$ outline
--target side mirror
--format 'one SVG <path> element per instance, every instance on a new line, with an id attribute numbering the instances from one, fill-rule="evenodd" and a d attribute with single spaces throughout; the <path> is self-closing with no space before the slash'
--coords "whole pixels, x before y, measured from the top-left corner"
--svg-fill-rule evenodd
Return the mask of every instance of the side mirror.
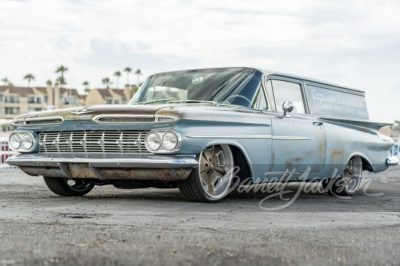
<path id="1" fill-rule="evenodd" d="M 284 116 L 282 117 L 288 118 L 291 116 L 287 113 L 289 113 L 293 111 L 294 107 L 293 103 L 290 101 L 286 101 L 282 103 L 282 108 L 284 112 Z"/>

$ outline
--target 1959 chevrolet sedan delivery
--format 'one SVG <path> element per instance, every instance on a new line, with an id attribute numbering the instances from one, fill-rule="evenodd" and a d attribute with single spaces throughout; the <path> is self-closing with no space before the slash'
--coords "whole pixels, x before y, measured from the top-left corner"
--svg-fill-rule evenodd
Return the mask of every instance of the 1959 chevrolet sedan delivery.
<path id="1" fill-rule="evenodd" d="M 284 181 L 324 180 L 323 185 L 331 194 L 352 195 L 360 186 L 362 170 L 379 172 L 399 163 L 398 158 L 390 157 L 391 139 L 378 133 L 378 129 L 388 124 L 369 121 L 364 92 L 357 90 L 317 80 L 252 68 L 216 68 L 188 70 L 155 74 L 147 79 L 128 105 L 104 105 L 30 113 L 16 117 L 13 122 L 17 130 L 10 136 L 9 145 L 20 153 L 8 159 L 9 164 L 19 166 L 21 170 L 30 175 L 43 177 L 50 190 L 61 196 L 76 196 L 85 195 L 96 185 L 111 184 L 118 188 L 132 188 L 155 187 L 164 188 L 177 187 L 189 201 L 212 202 L 219 201 L 229 193 L 234 182 L 250 178 L 253 183 L 282 181 L 278 176 L 290 173 Z"/>

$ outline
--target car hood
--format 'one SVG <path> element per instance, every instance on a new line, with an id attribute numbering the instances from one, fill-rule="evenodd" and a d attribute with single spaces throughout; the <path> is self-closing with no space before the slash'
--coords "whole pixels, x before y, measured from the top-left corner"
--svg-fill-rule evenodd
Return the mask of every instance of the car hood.
<path id="1" fill-rule="evenodd" d="M 21 120 L 36 119 L 52 117 L 62 117 L 66 121 L 81 121 L 90 120 L 99 115 L 119 115 L 168 116 L 175 117 L 178 119 L 198 120 L 236 122 L 242 121 L 246 123 L 265 123 L 265 121 L 259 121 L 260 117 L 253 114 L 259 114 L 266 118 L 268 117 L 260 111 L 247 108 L 219 106 L 213 106 L 201 104 L 175 104 L 173 105 L 98 105 L 83 107 L 62 109 L 38 112 L 34 112 L 14 118 L 17 120 Z"/>

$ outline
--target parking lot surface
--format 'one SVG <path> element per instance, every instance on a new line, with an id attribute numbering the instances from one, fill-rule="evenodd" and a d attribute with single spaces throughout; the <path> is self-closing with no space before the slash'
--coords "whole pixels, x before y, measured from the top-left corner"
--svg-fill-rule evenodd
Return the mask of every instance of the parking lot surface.
<path id="1" fill-rule="evenodd" d="M 111 186 L 97 187 L 85 197 L 60 197 L 53 194 L 47 189 L 42 178 L 28 176 L 16 169 L 2 169 L 0 175 L 0 265 L 130 265 L 147 263 L 165 265 L 171 264 L 186 265 L 237 265 L 246 263 L 276 265 L 342 265 L 346 264 L 377 265 L 400 265 L 400 176 L 395 172 L 383 177 L 374 177 L 366 192 L 360 191 L 350 199 L 342 199 L 319 192 L 301 192 L 291 204 L 284 207 L 296 194 L 296 183 L 286 189 L 294 192 L 285 194 L 283 199 L 268 192 L 235 193 L 217 204 L 208 204 L 187 202 L 177 189 L 153 189 L 119 190 Z"/>

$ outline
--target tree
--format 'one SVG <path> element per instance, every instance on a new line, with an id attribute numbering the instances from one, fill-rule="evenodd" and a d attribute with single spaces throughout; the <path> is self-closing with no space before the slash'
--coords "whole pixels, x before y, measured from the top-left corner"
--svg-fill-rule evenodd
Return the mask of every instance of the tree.
<path id="1" fill-rule="evenodd" d="M 25 75 L 23 79 L 28 81 L 28 87 L 30 87 L 30 84 L 31 80 L 35 80 L 35 77 L 30 73 L 29 73 Z"/>
<path id="2" fill-rule="evenodd" d="M 127 85 L 129 85 L 129 75 L 132 71 L 132 69 L 128 67 L 127 66 L 124 70 L 125 73 L 126 71 L 127 75 Z"/>
<path id="3" fill-rule="evenodd" d="M 61 85 L 66 85 L 67 84 L 65 78 L 62 76 L 59 77 L 55 80 Z"/>
<path id="4" fill-rule="evenodd" d="M 7 85 L 9 82 L 10 81 L 6 78 L 3 78 L 2 81 L 4 82 L 4 86 L 8 86 Z"/>
<path id="5" fill-rule="evenodd" d="M 46 85 L 51 86 L 52 85 L 52 81 L 51 80 L 47 80 L 46 83 Z"/>
<path id="6" fill-rule="evenodd" d="M 84 81 L 82 84 L 84 87 L 85 85 L 85 92 L 88 93 L 89 93 L 90 89 L 89 86 L 89 82 L 88 81 Z"/>
<path id="7" fill-rule="evenodd" d="M 137 74 L 137 87 L 141 86 L 139 85 L 140 83 L 140 76 L 143 75 L 140 69 L 137 69 L 135 73 L 136 76 Z"/>
<path id="8" fill-rule="evenodd" d="M 102 81 L 103 84 L 106 85 L 106 88 L 109 88 L 109 85 L 113 84 L 112 83 L 109 78 L 103 78 Z"/>
<path id="9" fill-rule="evenodd" d="M 61 77 L 65 78 L 64 77 L 64 72 L 68 71 L 68 68 L 62 65 L 61 65 L 56 69 L 55 73 L 61 73 Z"/>
<path id="10" fill-rule="evenodd" d="M 118 88 L 119 78 L 121 76 L 121 72 L 120 71 L 116 71 L 114 74 L 114 75 L 116 78 L 116 88 Z"/>

